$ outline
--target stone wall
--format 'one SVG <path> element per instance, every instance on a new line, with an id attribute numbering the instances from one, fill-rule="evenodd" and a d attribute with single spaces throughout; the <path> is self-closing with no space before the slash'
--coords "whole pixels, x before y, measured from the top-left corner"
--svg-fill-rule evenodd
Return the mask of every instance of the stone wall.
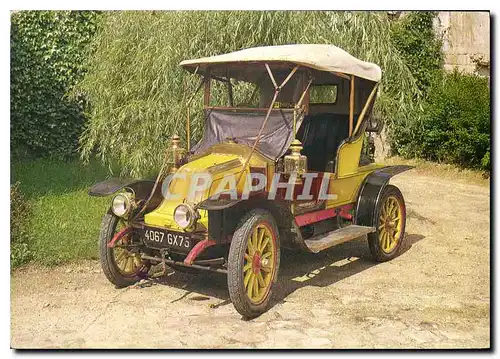
<path id="1" fill-rule="evenodd" d="M 442 36 L 443 40 L 444 66 L 446 70 L 452 70 L 455 68 L 470 73 L 474 72 L 484 75 L 489 76 L 490 66 L 490 16 L 489 12 L 471 12 L 448 11 L 439 13 L 435 21 L 435 27 L 438 34 Z"/>

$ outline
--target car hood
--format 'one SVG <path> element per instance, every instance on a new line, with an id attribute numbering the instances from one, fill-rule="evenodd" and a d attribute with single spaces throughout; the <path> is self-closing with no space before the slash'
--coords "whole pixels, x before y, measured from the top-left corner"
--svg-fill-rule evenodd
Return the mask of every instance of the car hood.
<path id="1" fill-rule="evenodd" d="M 179 230 L 173 219 L 173 212 L 178 205 L 184 203 L 194 206 L 220 191 L 219 186 L 226 176 L 234 176 L 235 183 L 241 175 L 244 179 L 250 167 L 266 168 L 273 163 L 257 151 L 254 152 L 249 161 L 249 167 L 243 169 L 244 164 L 251 152 L 251 148 L 245 145 L 232 143 L 222 143 L 210 147 L 205 153 L 192 157 L 191 161 L 180 167 L 176 172 L 171 174 L 169 186 L 165 180 L 162 187 L 164 198 L 159 207 L 145 215 L 145 224 L 168 227 L 174 230 Z M 204 190 L 195 190 L 196 182 L 200 180 L 200 176 L 209 176 L 212 184 Z M 199 213 L 201 217 L 198 222 L 206 227 L 208 220 L 206 210 L 199 209 Z M 242 193 L 245 182 L 241 179 L 237 186 L 237 192 Z M 168 191 L 173 197 L 165 197 Z"/>

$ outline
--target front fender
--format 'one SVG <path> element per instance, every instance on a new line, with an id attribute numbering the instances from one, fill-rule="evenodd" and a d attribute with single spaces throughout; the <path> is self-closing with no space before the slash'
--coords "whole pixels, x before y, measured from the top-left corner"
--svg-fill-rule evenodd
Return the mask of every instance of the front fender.
<path id="1" fill-rule="evenodd" d="M 402 165 L 395 166 L 390 166 L 384 167 L 368 175 L 365 180 L 359 194 L 356 206 L 355 219 L 354 223 L 358 225 L 371 226 L 373 225 L 373 216 L 382 190 L 388 183 L 391 177 L 408 170 L 414 168 L 414 166 Z"/>
<path id="2" fill-rule="evenodd" d="M 196 208 L 207 210 L 223 210 L 232 207 L 236 205 L 242 201 L 242 199 L 234 199 L 236 200 L 228 199 L 222 199 L 220 198 L 216 200 L 209 198 L 207 198 L 207 199 L 203 201 L 196 205 Z"/>
<path id="3" fill-rule="evenodd" d="M 102 197 L 111 195 L 126 187 L 132 188 L 135 193 L 137 198 L 145 198 L 149 196 L 153 188 L 155 181 L 151 180 L 139 180 L 135 179 L 115 178 L 111 178 L 104 181 L 98 183 L 94 185 L 89 189 L 88 194 L 92 196 Z"/>

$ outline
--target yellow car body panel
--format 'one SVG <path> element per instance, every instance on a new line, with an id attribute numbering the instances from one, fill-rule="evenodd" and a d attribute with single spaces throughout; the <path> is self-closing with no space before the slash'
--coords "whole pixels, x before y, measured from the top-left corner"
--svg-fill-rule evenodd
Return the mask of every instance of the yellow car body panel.
<path id="1" fill-rule="evenodd" d="M 154 226 L 165 227 L 177 231 L 184 231 L 176 223 L 173 216 L 175 208 L 182 203 L 188 203 L 194 205 L 202 201 L 219 192 L 218 188 L 225 176 L 232 176 L 237 180 L 241 174 L 244 163 L 251 150 L 248 146 L 232 143 L 223 143 L 213 146 L 203 153 L 199 155 L 192 157 L 191 161 L 181 167 L 176 171 L 175 176 L 170 183 L 169 188 L 169 192 L 175 196 L 175 198 L 164 198 L 160 206 L 151 212 L 145 214 L 144 218 L 145 224 Z M 271 170 L 274 172 L 274 166 L 271 161 L 256 151 L 252 156 L 247 167 L 243 172 L 241 179 L 237 184 L 237 192 L 242 193 L 249 167 L 263 168 L 267 169 L 269 165 Z M 207 173 L 211 175 L 212 183 L 208 190 L 202 191 L 194 191 L 193 186 L 190 185 L 195 175 L 201 173 Z M 197 222 L 196 230 L 208 229 L 208 213 L 204 210 L 198 210 L 200 218 Z M 225 185 L 225 190 L 229 187 Z"/>
<path id="2" fill-rule="evenodd" d="M 341 178 L 331 179 L 329 185 L 329 193 L 337 195 L 336 200 L 328 200 L 326 204 L 326 208 L 332 208 L 341 206 L 347 204 L 356 202 L 357 200 L 358 193 L 365 178 L 376 170 L 385 167 L 382 165 L 371 164 L 363 166 L 358 166 L 357 171 L 349 175 L 345 175 Z"/>
<path id="3" fill-rule="evenodd" d="M 338 197 L 334 200 L 328 200 L 326 204 L 326 208 L 332 208 L 356 202 L 359 189 L 365 179 L 369 174 L 378 169 L 385 166 L 372 163 L 372 164 L 361 166 L 359 165 L 364 136 L 360 136 L 352 142 L 345 142 L 339 147 L 337 155 L 337 172 L 330 175 L 329 194 L 334 194 Z"/>
<path id="4" fill-rule="evenodd" d="M 338 150 L 337 159 L 337 169 L 336 178 L 342 178 L 357 173 L 359 165 L 360 158 L 363 141 L 363 136 L 359 136 L 358 138 L 351 142 L 346 142 L 342 143 Z"/>

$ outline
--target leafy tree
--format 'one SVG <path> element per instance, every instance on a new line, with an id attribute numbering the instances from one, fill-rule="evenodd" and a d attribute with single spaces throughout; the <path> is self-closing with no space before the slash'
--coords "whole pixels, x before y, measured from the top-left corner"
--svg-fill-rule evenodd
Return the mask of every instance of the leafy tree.
<path id="1" fill-rule="evenodd" d="M 433 23 L 437 13 L 428 11 L 415 11 L 407 14 L 400 20 L 393 23 L 391 39 L 397 49 L 402 55 L 404 60 L 417 81 L 418 86 L 421 91 L 425 93 L 435 77 L 442 71 L 443 64 L 442 41 L 436 35 Z"/>
<path id="2" fill-rule="evenodd" d="M 200 80 L 178 67 L 181 60 L 224 53 L 254 46 L 299 43 L 325 43 L 337 45 L 359 58 L 379 64 L 384 74 L 377 112 L 388 119 L 404 118 L 420 94 L 415 80 L 400 53 L 391 42 L 390 22 L 385 12 L 335 12 L 321 11 L 305 12 L 283 11 L 267 12 L 250 11 L 196 12 L 180 11 L 124 11 L 104 14 L 102 25 L 94 40 L 94 51 L 87 64 L 88 72 L 73 92 L 74 96 L 84 95 L 88 102 L 88 123 L 81 139 L 83 157 L 88 159 L 94 152 L 107 163 L 116 162 L 123 168 L 123 172 L 138 176 L 158 169 L 170 136 L 175 133 L 184 136 L 186 102 Z M 191 104 L 194 141 L 201 136 L 201 93 Z M 216 96 L 224 96 L 215 89 Z"/>

